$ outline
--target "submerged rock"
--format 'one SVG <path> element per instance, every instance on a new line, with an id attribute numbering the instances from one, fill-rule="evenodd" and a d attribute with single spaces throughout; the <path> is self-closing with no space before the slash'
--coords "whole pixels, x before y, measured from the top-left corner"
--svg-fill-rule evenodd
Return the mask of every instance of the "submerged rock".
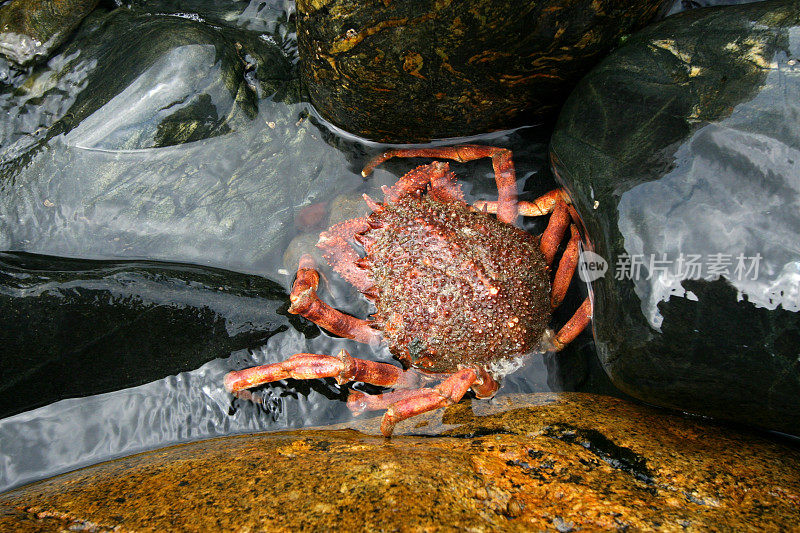
<path id="1" fill-rule="evenodd" d="M 0 126 L 0 249 L 96 259 L 145 257 L 162 260 L 191 262 L 260 273 L 273 271 L 290 236 L 294 207 L 324 195 L 346 173 L 359 185 L 362 178 L 347 169 L 347 156 L 320 140 L 320 131 L 308 120 L 307 107 L 299 101 L 299 82 L 285 24 L 273 12 L 272 30 L 263 27 L 253 30 L 189 14 L 153 12 L 122 7 L 111 11 L 96 10 L 84 23 L 62 52 L 21 79 L 19 75 L 0 85 L 0 111 L 8 112 L 8 120 Z"/>
<path id="2" fill-rule="evenodd" d="M 98 4 L 98 0 L 12 0 L 0 8 L 0 53 L 19 65 L 25 65 L 33 61 L 45 58 L 56 48 L 61 45 L 77 26 Z"/>
<path id="3" fill-rule="evenodd" d="M 627 394 L 652 403 L 800 435 L 800 231 L 800 39 L 800 7 L 796 1 L 779 0 L 714 9 L 700 9 L 669 18 L 631 37 L 582 81 L 562 111 L 551 145 L 553 167 L 572 195 L 590 236 L 590 248 L 610 264 L 607 274 L 594 282 L 594 328 L 599 356 L 612 381 Z"/>
<path id="4" fill-rule="evenodd" d="M 56 127 L 57 133 L 68 133 L 67 142 L 87 149 L 128 150 L 162 147 L 192 142 L 248 128 L 258 114 L 258 100 L 264 96 L 277 99 L 296 98 L 296 80 L 290 60 L 279 46 L 259 38 L 259 34 L 231 27 L 179 16 L 127 10 L 120 8 L 95 21 L 93 42 L 89 43 L 82 39 L 72 47 L 82 52 L 76 59 L 68 62 L 58 75 L 62 76 L 74 68 L 76 61 L 92 61 L 96 63 L 86 81 L 88 90 L 79 92 L 75 102 Z"/>
<path id="5" fill-rule="evenodd" d="M 634 530 L 783 529 L 800 521 L 800 450 L 791 446 L 715 425 L 706 425 L 608 397 L 574 394 L 501 397 L 494 402 L 463 402 L 445 410 L 441 425 L 431 414 L 400 424 L 398 432 L 417 436 L 398 436 L 388 441 L 378 436 L 378 417 L 356 426 L 367 434 L 350 429 L 262 434 L 211 440 L 158 450 L 91 467 L 31 485 L 0 496 L 0 527 L 7 530 L 91 528 L 96 531 L 198 530 L 330 529 L 348 530 L 447 528 L 492 531 L 630 529 Z"/>
<path id="6" fill-rule="evenodd" d="M 259 99 L 296 100 L 298 88 L 291 59 L 278 43 L 260 38 L 262 34 L 186 16 L 118 8 L 110 12 L 99 11 L 91 17 L 61 54 L 46 67 L 31 71 L 24 81 L 15 83 L 15 90 L 6 105 L 38 103 L 51 111 L 38 126 L 47 130 L 44 140 L 68 133 L 67 143 L 86 149 L 103 150 L 137 150 L 183 144 L 246 129 L 257 116 Z M 13 152 L 4 157 L 3 171 L 7 175 L 15 167 L 9 164 Z"/>
<path id="7" fill-rule="evenodd" d="M 289 322 L 280 309 L 286 306 L 287 296 L 282 287 L 264 278 L 191 265 L 142 261 L 89 261 L 22 254 L 0 253 L 0 375 L 0 418 L 61 399 L 85 396 L 138 385 L 196 368 L 213 359 L 227 356 L 234 350 L 258 347 L 274 334 L 289 328 Z"/>

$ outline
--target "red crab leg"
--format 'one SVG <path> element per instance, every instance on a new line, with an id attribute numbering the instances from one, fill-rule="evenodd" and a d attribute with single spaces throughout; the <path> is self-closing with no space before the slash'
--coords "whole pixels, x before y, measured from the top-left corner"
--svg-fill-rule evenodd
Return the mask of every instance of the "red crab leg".
<path id="1" fill-rule="evenodd" d="M 351 389 L 347 402 L 348 407 L 356 416 L 366 411 L 383 410 L 397 402 L 420 394 L 420 389 L 413 390 L 395 390 L 384 394 L 371 395 Z M 471 387 L 478 398 L 488 398 L 493 397 L 500 385 L 486 371 L 478 369 L 479 379 Z M 424 381 L 447 378 L 453 374 L 429 374 L 425 373 L 420 375 L 420 381 Z M 398 389 L 397 384 L 393 388 Z"/>
<path id="2" fill-rule="evenodd" d="M 367 231 L 370 227 L 365 217 L 345 221 L 335 225 L 321 233 L 317 246 L 323 251 L 323 255 L 333 269 L 345 280 L 363 292 L 369 290 L 374 285 L 366 270 L 358 267 L 355 262 L 361 258 L 346 240 L 353 237 L 357 234 Z"/>
<path id="3" fill-rule="evenodd" d="M 571 201 L 563 189 L 554 189 L 532 201 L 522 201 L 518 202 L 518 206 L 519 214 L 523 216 L 541 216 L 546 215 L 552 212 L 557 202 L 561 200 L 569 204 Z M 486 211 L 493 214 L 497 214 L 498 202 L 494 201 L 477 201 L 472 205 L 477 209 Z"/>
<path id="4" fill-rule="evenodd" d="M 401 421 L 419 414 L 457 403 L 471 387 L 476 388 L 476 393 L 481 397 L 480 392 L 493 394 L 500 385 L 484 371 L 467 368 L 453 374 L 437 386 L 432 388 L 419 390 L 416 395 L 401 399 L 388 407 L 381 424 L 381 431 L 385 437 L 390 437 L 396 424 Z M 476 384 L 482 377 L 482 382 Z"/>
<path id="5" fill-rule="evenodd" d="M 405 372 L 400 368 L 390 364 L 370 361 L 351 357 L 347 351 L 341 350 L 337 356 L 303 353 L 299 353 L 282 362 L 229 372 L 224 379 L 224 384 L 227 390 L 233 393 L 267 383 L 289 378 L 300 379 L 315 379 L 329 377 L 335 378 L 340 385 L 352 381 L 360 381 L 383 387 L 413 387 L 419 385 L 419 376 L 414 372 Z"/>
<path id="6" fill-rule="evenodd" d="M 571 236 L 566 249 L 563 254 L 560 261 L 553 281 L 551 293 L 551 307 L 555 308 L 559 306 L 564 298 L 571 282 L 579 260 L 579 251 L 580 235 L 576 225 L 570 224 Z"/>
<path id="7" fill-rule="evenodd" d="M 403 196 L 417 192 L 423 192 L 429 183 L 434 188 L 444 187 L 448 189 L 452 188 L 455 181 L 455 175 L 449 169 L 449 164 L 442 162 L 434 162 L 427 165 L 422 165 L 410 171 L 404 175 L 391 187 L 384 187 L 383 190 L 386 201 L 392 202 Z"/>
<path id="8" fill-rule="evenodd" d="M 356 416 L 361 414 L 366 411 L 384 410 L 397 401 L 418 395 L 419 389 L 411 390 L 399 390 L 381 394 L 371 395 L 360 391 L 350 390 L 347 401 L 347 405 L 351 412 Z"/>
<path id="9" fill-rule="evenodd" d="M 430 184 L 430 194 L 435 198 L 443 202 L 463 202 L 463 192 L 455 177 L 454 173 L 449 170 L 449 164 L 437 161 L 427 165 L 422 165 L 402 176 L 393 187 L 381 187 L 384 194 L 385 202 L 393 202 L 405 195 L 422 192 Z"/>
<path id="10" fill-rule="evenodd" d="M 459 162 L 467 162 L 486 157 L 491 158 L 498 190 L 498 220 L 513 224 L 517 217 L 517 193 L 515 171 L 511 151 L 507 149 L 478 145 L 460 145 L 462 146 L 415 149 L 400 149 L 390 150 L 379 155 L 367 163 L 362 172 L 362 176 L 368 176 L 376 166 L 393 157 L 439 157 L 453 160 Z"/>
<path id="11" fill-rule="evenodd" d="M 434 162 L 433 165 L 443 165 L 443 172 L 429 173 L 431 183 L 430 194 L 436 199 L 443 202 L 464 202 L 464 195 L 460 185 L 457 181 L 455 174 L 449 170 L 449 163 Z"/>
<path id="12" fill-rule="evenodd" d="M 570 225 L 571 219 L 567 205 L 562 201 L 558 201 L 555 205 L 547 227 L 541 236 L 540 247 L 545 257 L 547 264 L 551 265 L 554 259 L 559 246 L 567 229 Z"/>
<path id="13" fill-rule="evenodd" d="M 592 314 L 592 306 L 588 297 L 582 304 L 572 317 L 556 335 L 552 342 L 554 349 L 559 351 L 572 341 L 587 327 L 591 320 Z"/>
<path id="14" fill-rule="evenodd" d="M 314 267 L 314 260 L 309 254 L 305 254 L 301 257 L 296 280 L 291 291 L 289 312 L 303 316 L 333 334 L 368 344 L 378 344 L 382 338 L 381 333 L 372 328 L 370 321 L 363 320 L 341 312 L 329 306 L 320 300 L 316 292 L 319 282 L 319 274 Z"/>
<path id="15" fill-rule="evenodd" d="M 499 388 L 500 384 L 485 370 L 480 368 L 477 370 L 478 374 L 478 378 L 474 384 L 473 382 L 472 389 L 478 399 L 485 399 L 493 397 Z"/>

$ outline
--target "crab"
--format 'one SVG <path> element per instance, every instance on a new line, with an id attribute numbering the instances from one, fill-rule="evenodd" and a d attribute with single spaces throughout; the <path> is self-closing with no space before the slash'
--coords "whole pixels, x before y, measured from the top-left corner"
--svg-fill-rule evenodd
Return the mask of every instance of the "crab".
<path id="1" fill-rule="evenodd" d="M 386 409 L 380 431 L 388 438 L 397 423 L 410 417 L 458 402 L 471 389 L 477 398 L 490 398 L 498 391 L 500 378 L 530 353 L 559 350 L 574 339 L 591 321 L 591 304 L 588 297 L 557 334 L 548 328 L 553 310 L 562 303 L 577 265 L 580 240 L 575 213 L 564 190 L 556 189 L 531 202 L 518 202 L 512 153 L 507 149 L 476 145 L 387 151 L 370 161 L 361 173 L 365 178 L 377 165 L 393 157 L 440 158 L 463 162 L 490 157 L 498 190 L 498 201 L 481 201 L 469 206 L 447 162 L 435 161 L 408 172 L 392 187 L 385 187 L 383 204 L 363 195 L 373 213 L 335 225 L 321 233 L 317 246 L 334 271 L 374 303 L 376 311 L 367 321 L 344 313 L 325 304 L 317 294 L 320 276 L 311 254 L 302 255 L 290 296 L 290 312 L 304 317 L 335 335 L 375 346 L 383 341 L 404 367 L 352 357 L 345 349 L 334 355 L 299 353 L 282 362 L 230 372 L 223 381 L 228 391 L 237 394 L 259 385 L 288 378 L 301 379 L 333 378 L 341 385 L 357 381 L 393 390 L 374 396 L 350 389 L 347 404 L 356 415 L 366 410 Z M 518 216 L 551 215 L 545 231 L 537 238 L 514 225 Z M 571 235 L 550 283 L 551 267 L 568 228 Z M 363 248 L 362 256 L 353 245 Z"/>

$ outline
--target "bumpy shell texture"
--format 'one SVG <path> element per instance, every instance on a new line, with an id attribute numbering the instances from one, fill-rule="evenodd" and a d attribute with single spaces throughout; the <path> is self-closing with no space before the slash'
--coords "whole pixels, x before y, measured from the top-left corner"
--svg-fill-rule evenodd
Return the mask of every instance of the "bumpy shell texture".
<path id="1" fill-rule="evenodd" d="M 367 255 L 363 262 L 370 271 L 375 284 L 376 325 L 382 330 L 392 353 L 406 365 L 432 372 L 455 372 L 460 365 L 488 367 L 503 360 L 515 358 L 535 349 L 550 320 L 550 284 L 544 257 L 539 248 L 539 239 L 488 214 L 473 210 L 461 201 L 442 202 L 427 196 L 408 195 L 386 203 L 369 217 L 371 228 L 362 237 Z"/>

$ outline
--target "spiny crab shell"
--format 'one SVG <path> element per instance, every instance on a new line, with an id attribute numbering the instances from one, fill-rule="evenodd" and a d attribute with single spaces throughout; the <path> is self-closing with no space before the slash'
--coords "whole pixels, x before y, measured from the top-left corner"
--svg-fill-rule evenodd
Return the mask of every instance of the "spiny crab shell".
<path id="1" fill-rule="evenodd" d="M 547 328 L 552 310 L 562 303 L 579 260 L 580 233 L 565 190 L 555 189 L 530 202 L 517 200 L 515 174 L 510 150 L 474 144 L 450 147 L 390 150 L 372 159 L 361 172 L 365 177 L 376 165 L 393 157 L 440 157 L 462 162 L 491 157 L 498 189 L 498 200 L 477 203 L 488 213 L 467 205 L 449 165 L 438 161 L 404 174 L 393 187 L 384 187 L 385 203 L 379 204 L 364 196 L 373 213 L 335 225 L 322 233 L 317 244 L 334 270 L 375 303 L 376 311 L 368 321 L 327 306 L 317 295 L 320 277 L 311 254 L 301 256 L 290 296 L 289 312 L 303 316 L 335 335 L 374 345 L 384 340 L 406 370 L 391 364 L 357 358 L 342 350 L 336 355 L 298 353 L 281 362 L 232 371 L 223 378 L 226 390 L 247 397 L 246 389 L 287 378 L 301 379 L 334 378 L 340 384 L 361 382 L 393 390 L 373 395 L 351 389 L 347 404 L 354 413 L 385 409 L 380 431 L 388 438 L 399 421 L 460 401 L 470 388 L 478 398 L 489 398 L 499 390 L 499 379 L 531 352 L 561 350 L 590 324 L 592 308 L 588 297 L 559 331 L 551 336 Z M 537 238 L 513 226 L 518 216 L 550 216 L 546 230 Z M 550 270 L 567 229 L 571 233 L 550 285 Z M 354 240 L 365 248 L 362 258 L 354 248 Z M 432 381 L 440 381 L 432 387 L 425 386 Z"/>
<path id="2" fill-rule="evenodd" d="M 390 196 L 367 217 L 369 228 L 355 235 L 367 254 L 355 264 L 365 269 L 374 286 L 363 292 L 375 302 L 374 326 L 381 330 L 392 354 L 406 365 L 437 373 L 451 373 L 464 366 L 477 366 L 489 369 L 495 364 L 533 351 L 544 335 L 551 317 L 550 284 L 547 264 L 539 246 L 539 238 L 467 205 L 462 199 L 458 198 L 441 198 L 434 194 L 407 193 L 394 198 Z M 326 258 L 335 269 L 337 261 L 327 253 Z M 424 165 L 411 172 L 425 172 L 431 165 Z M 321 243 L 327 238 L 323 232 Z"/>

